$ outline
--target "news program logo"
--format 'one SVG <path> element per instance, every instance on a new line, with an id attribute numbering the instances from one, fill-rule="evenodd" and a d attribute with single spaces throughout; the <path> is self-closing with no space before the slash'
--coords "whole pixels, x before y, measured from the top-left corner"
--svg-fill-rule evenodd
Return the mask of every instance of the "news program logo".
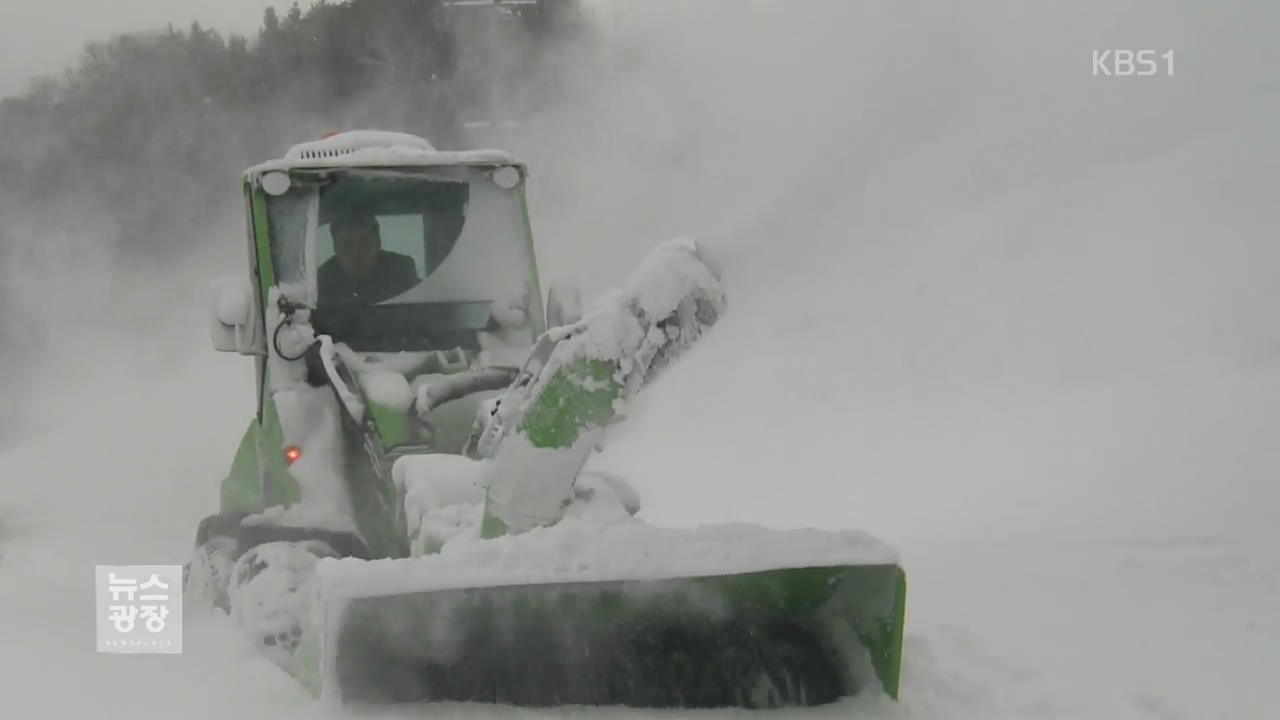
<path id="1" fill-rule="evenodd" d="M 98 565 L 95 571 L 98 651 L 109 653 L 151 653 L 180 654 L 182 650 L 182 566 L 106 566 Z"/>

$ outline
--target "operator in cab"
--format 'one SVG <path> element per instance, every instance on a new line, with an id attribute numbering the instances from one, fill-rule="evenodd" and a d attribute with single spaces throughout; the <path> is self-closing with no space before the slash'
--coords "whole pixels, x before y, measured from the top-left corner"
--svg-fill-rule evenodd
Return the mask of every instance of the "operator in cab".
<path id="1" fill-rule="evenodd" d="M 351 213 L 335 217 L 330 225 L 335 255 L 322 263 L 317 272 L 317 286 L 320 304 L 373 304 L 389 299 L 415 286 L 419 281 L 414 260 L 408 256 L 382 249 L 380 228 L 376 217 L 370 213 Z"/>

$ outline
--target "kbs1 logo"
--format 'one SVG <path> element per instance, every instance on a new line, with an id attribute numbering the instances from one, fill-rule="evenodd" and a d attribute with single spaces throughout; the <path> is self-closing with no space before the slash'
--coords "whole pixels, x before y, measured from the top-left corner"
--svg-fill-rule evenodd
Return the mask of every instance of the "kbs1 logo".
<path id="1" fill-rule="evenodd" d="M 109 653 L 149 653 L 180 654 L 182 650 L 182 566 L 104 566 L 95 567 L 98 651 Z"/>
<path id="2" fill-rule="evenodd" d="M 1174 74 L 1174 53 L 1172 49 L 1162 52 L 1150 49 L 1134 50 L 1118 49 L 1092 50 L 1092 75 L 1097 76 L 1129 77 L 1134 76 L 1146 77 L 1160 74 L 1172 77 Z"/>

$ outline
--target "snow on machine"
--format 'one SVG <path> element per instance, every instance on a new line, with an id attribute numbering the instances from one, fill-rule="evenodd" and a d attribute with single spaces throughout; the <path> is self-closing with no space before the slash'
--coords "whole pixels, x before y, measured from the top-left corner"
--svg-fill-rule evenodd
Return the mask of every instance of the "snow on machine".
<path id="1" fill-rule="evenodd" d="M 525 202 L 526 167 L 502 151 L 440 152 L 415 136 L 361 130 L 294 146 L 283 158 L 248 169 L 244 179 L 249 231 L 249 273 L 215 302 L 212 323 L 214 346 L 255 358 L 257 407 L 220 490 L 220 511 L 200 522 L 186 580 L 188 597 L 222 609 L 273 659 L 326 702 L 349 704 L 461 700 L 535 706 L 570 704 L 685 707 L 813 705 L 870 690 L 898 696 L 906 579 L 894 551 L 859 531 L 772 530 L 744 524 L 663 530 L 640 521 L 638 496 L 622 477 L 582 469 L 633 396 L 708 331 L 725 308 L 723 285 L 693 242 L 673 241 L 656 247 L 626 283 L 583 311 L 574 291 L 552 287 L 544 305 Z"/>

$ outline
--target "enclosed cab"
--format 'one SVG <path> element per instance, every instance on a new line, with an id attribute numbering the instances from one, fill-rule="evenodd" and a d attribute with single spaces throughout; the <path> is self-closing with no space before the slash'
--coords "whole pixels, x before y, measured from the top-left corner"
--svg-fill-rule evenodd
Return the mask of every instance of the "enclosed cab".
<path id="1" fill-rule="evenodd" d="M 503 151 L 440 152 L 417 136 L 360 130 L 294 146 L 284 157 L 249 169 L 245 175 L 251 278 L 219 299 L 214 326 L 215 347 L 257 356 L 258 408 L 221 490 L 222 515 L 237 516 L 307 501 L 308 524 L 343 530 L 342 515 L 354 521 L 356 541 L 339 543 L 354 555 L 404 555 L 402 521 L 392 522 L 397 504 L 389 468 L 405 453 L 461 452 L 487 395 L 473 391 L 429 414 L 410 411 L 425 385 L 446 376 L 468 373 L 468 383 L 504 387 L 512 380 L 508 370 L 522 359 L 547 326 L 525 200 L 525 166 Z M 322 336 L 339 350 L 339 363 L 319 356 Z M 312 382 L 326 361 L 340 382 Z"/>

